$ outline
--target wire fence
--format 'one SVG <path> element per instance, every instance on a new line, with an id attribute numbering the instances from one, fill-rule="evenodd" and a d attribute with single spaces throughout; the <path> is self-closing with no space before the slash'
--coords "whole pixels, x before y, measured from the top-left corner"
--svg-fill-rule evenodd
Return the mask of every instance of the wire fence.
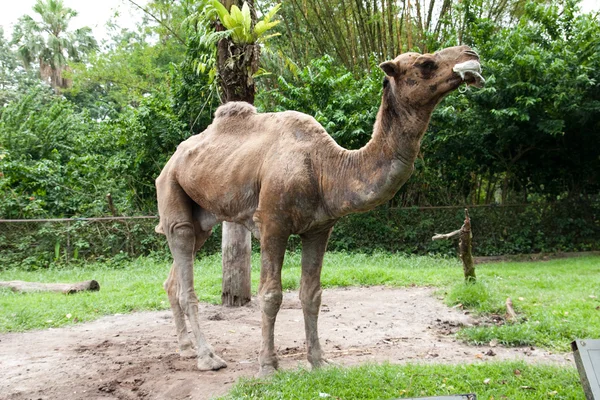
<path id="1" fill-rule="evenodd" d="M 22 223 L 45 222 L 55 222 L 53 223 L 64 222 L 91 221 L 111 221 L 126 220 L 149 219 L 158 219 L 159 217 L 155 215 L 150 216 L 120 216 L 98 217 L 80 217 L 62 218 L 40 219 L 0 219 L 0 223 Z M 523 207 L 529 205 L 522 203 L 520 204 L 507 204 L 503 205 L 495 204 L 456 205 L 446 206 L 425 206 L 403 207 L 389 207 L 388 210 L 431 210 L 476 208 Z"/>
<path id="2" fill-rule="evenodd" d="M 53 222 L 55 223 L 62 222 L 93 221 L 114 221 L 125 220 L 148 219 L 158 219 L 158 216 L 117 216 L 115 217 L 80 217 L 64 218 L 42 219 L 0 219 L 0 223 L 22 223 L 45 222 Z"/>
<path id="3" fill-rule="evenodd" d="M 537 204 L 431 206 L 415 207 L 381 207 L 368 213 L 351 215 L 340 220 L 336 225 L 328 246 L 328 250 L 370 252 L 378 250 L 422 254 L 436 253 L 455 254 L 456 244 L 451 241 L 430 241 L 434 233 L 454 231 L 462 225 L 465 207 L 470 210 L 474 235 L 474 254 L 481 256 L 535 252 L 600 250 L 600 201 L 594 201 L 564 202 Z M 126 259 L 153 254 L 168 257 L 168 247 L 164 235 L 156 234 L 154 229 L 158 221 L 157 215 L 140 216 L 81 217 L 49 219 L 0 219 L 0 269 L 13 267 L 24 268 L 43 268 L 51 265 Z M 201 251 L 208 253 L 220 252 L 221 228 L 217 226 Z M 294 235 L 289 242 L 289 249 L 296 250 L 300 247 L 300 239 Z"/>
<path id="4" fill-rule="evenodd" d="M 158 252 L 166 252 L 167 248 L 164 237 L 153 232 L 158 218 L 154 216 L 135 217 L 62 218 L 54 219 L 0 220 L 0 261 L 5 265 L 20 266 L 28 268 L 43 267 L 56 263 L 62 264 L 86 260 L 91 261 L 96 260 L 100 261 L 115 258 L 131 258 Z"/>
<path id="5" fill-rule="evenodd" d="M 84 260 L 102 260 L 114 258 L 130 258 L 155 253 L 166 254 L 168 247 L 164 236 L 154 233 L 154 227 L 158 221 L 158 216 L 154 215 L 139 216 L 74 217 L 66 218 L 4 219 L 0 219 L 0 261 L 5 265 L 20 265 L 28 267 L 39 265 L 45 266 L 54 263 L 68 263 Z M 392 250 L 397 246 L 384 243 L 380 238 L 366 242 L 356 237 L 361 230 L 359 227 L 371 216 L 382 215 L 381 210 L 368 213 L 366 218 L 360 216 L 349 224 L 342 225 L 338 232 L 334 233 L 329 247 L 338 250 L 352 250 L 369 251 L 369 247 Z M 524 207 L 521 203 L 501 206 L 489 204 L 487 205 L 425 206 L 417 207 L 385 207 L 386 219 L 391 213 L 395 216 L 390 220 L 399 225 L 410 226 L 401 216 L 419 211 L 422 215 L 443 212 L 447 221 L 448 211 L 456 210 L 461 213 L 464 208 Z M 217 227 L 203 248 L 203 252 L 214 253 L 220 249 L 221 227 Z M 290 240 L 289 248 L 294 251 L 300 246 L 299 237 L 294 237 Z M 374 231 L 370 237 L 378 232 L 385 232 L 385 229 L 370 226 Z M 382 219 L 376 217 L 379 224 L 386 224 Z M 254 240 L 254 247 L 258 249 L 258 243 Z M 403 251 L 412 251 L 404 247 Z"/>

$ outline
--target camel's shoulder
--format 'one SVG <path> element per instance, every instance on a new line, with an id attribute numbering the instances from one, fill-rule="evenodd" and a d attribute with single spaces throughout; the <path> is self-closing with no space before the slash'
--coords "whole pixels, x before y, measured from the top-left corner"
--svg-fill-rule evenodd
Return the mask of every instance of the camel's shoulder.
<path id="1" fill-rule="evenodd" d="M 298 111 L 288 110 L 280 112 L 274 113 L 272 115 L 276 115 L 286 122 L 296 125 L 310 127 L 322 127 L 319 123 L 313 116 Z"/>

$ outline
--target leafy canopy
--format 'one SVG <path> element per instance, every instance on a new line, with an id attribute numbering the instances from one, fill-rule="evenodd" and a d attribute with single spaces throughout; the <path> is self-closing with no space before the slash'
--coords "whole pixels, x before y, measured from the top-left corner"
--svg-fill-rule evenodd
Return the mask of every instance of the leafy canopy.
<path id="1" fill-rule="evenodd" d="M 76 11 L 64 5 L 63 0 L 37 0 L 32 10 L 39 16 L 37 20 L 27 14 L 21 17 L 14 30 L 12 43 L 18 46 L 17 52 L 24 66 L 28 68 L 34 63 L 38 64 L 42 79 L 48 79 L 53 87 L 67 87 L 68 83 L 62 78 L 62 71 L 70 61 L 82 61 L 82 56 L 97 48 L 97 43 L 89 27 L 83 27 L 69 32 L 68 26 L 71 19 L 77 15 Z"/>

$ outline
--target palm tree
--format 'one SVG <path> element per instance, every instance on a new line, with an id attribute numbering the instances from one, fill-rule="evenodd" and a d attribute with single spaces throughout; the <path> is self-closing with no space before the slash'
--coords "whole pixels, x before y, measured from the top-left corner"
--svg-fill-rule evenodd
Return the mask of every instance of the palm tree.
<path id="1" fill-rule="evenodd" d="M 32 9 L 42 19 L 37 21 L 29 15 L 25 15 L 19 19 L 19 23 L 14 30 L 12 43 L 18 45 L 18 54 L 25 68 L 30 68 L 33 63 L 38 63 L 41 79 L 48 82 L 56 90 L 70 86 L 70 80 L 63 78 L 63 72 L 68 69 L 68 61 L 80 61 L 82 56 L 97 48 L 97 43 L 89 26 L 70 31 L 67 30 L 69 21 L 77 15 L 76 11 L 64 5 L 62 0 L 38 0 Z"/>

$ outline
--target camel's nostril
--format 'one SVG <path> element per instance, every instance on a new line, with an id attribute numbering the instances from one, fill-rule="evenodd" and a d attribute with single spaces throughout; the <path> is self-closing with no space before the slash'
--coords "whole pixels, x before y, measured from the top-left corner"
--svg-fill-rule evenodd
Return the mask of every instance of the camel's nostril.
<path id="1" fill-rule="evenodd" d="M 466 50 L 464 53 L 468 55 L 474 56 L 478 58 L 479 58 L 479 55 L 474 51 L 470 50 Z"/>

